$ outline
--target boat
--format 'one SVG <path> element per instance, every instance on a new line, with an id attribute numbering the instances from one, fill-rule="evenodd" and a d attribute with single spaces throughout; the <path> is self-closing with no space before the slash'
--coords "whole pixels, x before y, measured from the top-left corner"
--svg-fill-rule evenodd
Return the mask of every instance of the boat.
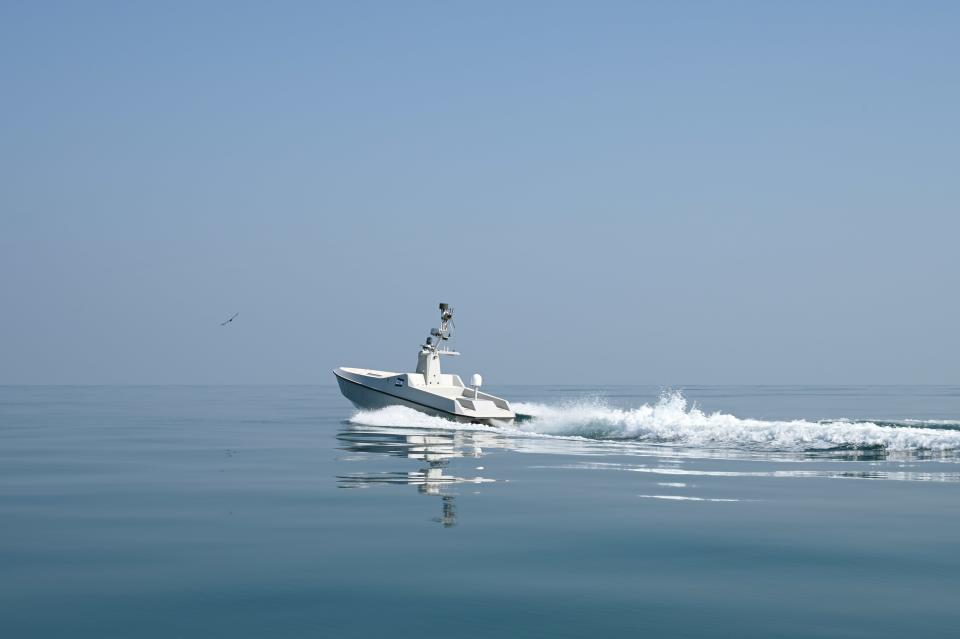
<path id="1" fill-rule="evenodd" d="M 443 345 L 450 339 L 454 309 L 447 303 L 439 303 L 441 319 L 439 328 L 434 328 L 419 349 L 416 372 L 394 372 L 361 368 L 339 367 L 333 371 L 343 395 L 359 409 L 377 409 L 395 405 L 403 406 L 431 415 L 459 422 L 493 425 L 513 422 L 517 417 L 507 400 L 481 391 L 482 377 L 478 374 L 473 374 L 470 386 L 466 386 L 458 375 L 441 373 L 441 357 L 460 355 L 455 351 L 450 350 Z"/>

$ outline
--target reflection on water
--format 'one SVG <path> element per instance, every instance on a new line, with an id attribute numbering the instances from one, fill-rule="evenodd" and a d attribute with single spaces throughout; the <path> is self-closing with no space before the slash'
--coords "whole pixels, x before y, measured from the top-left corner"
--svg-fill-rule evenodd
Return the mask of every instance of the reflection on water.
<path id="1" fill-rule="evenodd" d="M 739 499 L 725 498 L 708 498 L 692 496 L 670 495 L 650 495 L 642 494 L 638 497 L 649 499 L 656 499 L 674 501 L 714 502 L 723 503 L 729 503 L 743 501 Z"/>
<path id="2" fill-rule="evenodd" d="M 338 486 L 342 488 L 363 488 L 379 484 L 403 484 L 416 486 L 420 494 L 441 497 L 441 515 L 433 520 L 448 528 L 456 525 L 456 510 L 455 495 L 450 486 L 467 483 L 477 484 L 495 481 L 481 476 L 461 477 L 447 473 L 450 459 L 462 457 L 481 457 L 485 433 L 429 431 L 410 429 L 396 429 L 350 425 L 341 430 L 337 437 L 342 445 L 340 449 L 356 453 L 372 453 L 421 461 L 424 465 L 420 469 L 410 471 L 360 472 L 337 475 Z"/>
<path id="3" fill-rule="evenodd" d="M 497 480 L 481 476 L 461 476 L 451 472 L 450 460 L 460 458 L 481 458 L 485 450 L 500 449 L 523 455 L 578 457 L 583 459 L 566 463 L 540 462 L 524 466 L 527 470 L 624 471 L 650 476 L 655 486 L 674 490 L 681 494 L 639 494 L 642 498 L 678 501 L 744 501 L 735 497 L 710 498 L 688 493 L 688 483 L 681 481 L 663 481 L 669 478 L 757 478 L 840 479 L 959 483 L 960 474 L 954 461 L 915 453 L 882 454 L 878 451 L 808 451 L 786 452 L 689 448 L 634 442 L 597 441 L 576 437 L 557 437 L 492 428 L 462 427 L 452 424 L 450 429 L 378 426 L 346 422 L 337 436 L 342 450 L 357 454 L 348 461 L 382 462 L 386 459 L 401 458 L 420 462 L 418 469 L 370 470 L 337 474 L 339 488 L 366 488 L 376 485 L 416 485 L 418 493 L 439 498 L 441 515 L 433 520 L 448 528 L 457 524 L 457 488 L 465 484 L 480 484 Z"/>
<path id="4" fill-rule="evenodd" d="M 959 508 L 960 454 L 926 459 L 923 454 L 846 451 L 798 452 L 615 441 L 458 424 L 397 428 L 398 424 L 342 424 L 387 416 L 354 415 L 335 387 L 0 387 L 0 605 L 0 637 L 111 637 L 129 634 L 145 639 L 201 635 L 246 638 L 330 635 L 342 639 L 422 635 L 426 629 L 480 639 L 526 627 L 539 636 L 765 637 L 949 637 L 957 633 L 956 601 L 960 598 Z M 960 388 L 847 391 L 841 406 L 833 390 L 715 388 L 690 392 L 713 408 L 744 415 L 843 414 L 891 414 L 960 421 Z M 649 400 L 628 389 L 600 388 L 628 408 Z M 552 388 L 498 391 L 556 404 Z"/>
<path id="5" fill-rule="evenodd" d="M 580 470 L 614 470 L 663 475 L 719 477 L 810 478 L 884 480 L 897 481 L 945 482 L 956 483 L 960 482 L 960 472 L 932 472 L 852 469 L 848 466 L 822 469 L 798 469 L 751 471 L 696 469 L 687 469 L 668 466 L 652 466 L 616 463 L 583 462 L 576 464 L 538 466 L 542 468 Z M 685 487 L 686 483 L 658 483 L 662 486 Z"/>

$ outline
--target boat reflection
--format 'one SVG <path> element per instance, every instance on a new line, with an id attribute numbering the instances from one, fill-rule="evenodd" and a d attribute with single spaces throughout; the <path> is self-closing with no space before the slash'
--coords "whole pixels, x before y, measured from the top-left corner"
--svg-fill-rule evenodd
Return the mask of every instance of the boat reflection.
<path id="1" fill-rule="evenodd" d="M 402 484 L 416 486 L 420 494 L 440 497 L 441 503 L 441 514 L 435 521 L 448 528 L 457 525 L 455 486 L 463 484 L 478 484 L 496 481 L 479 476 L 462 477 L 450 473 L 450 460 L 457 458 L 482 458 L 484 444 L 496 445 L 495 440 L 484 433 L 403 428 L 387 428 L 351 424 L 345 426 L 337 435 L 342 450 L 366 455 L 375 454 L 421 461 L 420 469 L 404 471 L 359 472 L 337 475 L 338 486 L 342 488 L 364 488 L 374 485 Z"/>
<path id="2" fill-rule="evenodd" d="M 707 449 L 633 441 L 599 440 L 573 436 L 549 436 L 506 429 L 457 427 L 448 429 L 372 425 L 346 422 L 337 435 L 342 450 L 356 454 L 343 461 L 364 461 L 368 471 L 338 474 L 338 486 L 342 488 L 367 488 L 371 486 L 395 484 L 415 486 L 420 494 L 437 497 L 440 501 L 440 516 L 433 520 L 446 527 L 456 526 L 458 520 L 456 497 L 465 484 L 480 484 L 497 480 L 466 474 L 485 469 L 482 465 L 469 464 L 468 459 L 481 459 L 485 450 L 498 449 L 509 451 L 513 463 L 525 464 L 515 455 L 531 455 L 527 469 L 546 470 L 630 471 L 641 476 L 652 475 L 657 479 L 685 477 L 718 478 L 808 478 L 946 482 L 960 483 L 960 472 L 936 472 L 935 460 L 919 454 L 897 453 L 875 457 L 878 451 L 768 451 L 721 448 Z M 419 462 L 414 469 L 369 470 L 391 464 L 396 457 Z M 559 462 L 565 456 L 569 462 Z"/>

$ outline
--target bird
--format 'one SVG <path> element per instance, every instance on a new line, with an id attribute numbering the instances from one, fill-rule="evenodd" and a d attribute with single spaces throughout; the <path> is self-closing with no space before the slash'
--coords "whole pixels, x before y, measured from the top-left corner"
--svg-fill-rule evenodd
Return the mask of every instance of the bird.
<path id="1" fill-rule="evenodd" d="M 227 320 L 221 323 L 220 326 L 224 326 L 232 322 L 239 314 L 239 312 L 237 312 Z"/>

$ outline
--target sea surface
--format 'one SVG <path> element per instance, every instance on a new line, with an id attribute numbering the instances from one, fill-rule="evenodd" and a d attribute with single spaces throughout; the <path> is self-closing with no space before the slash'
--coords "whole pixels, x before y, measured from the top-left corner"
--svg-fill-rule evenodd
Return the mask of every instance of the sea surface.
<path id="1" fill-rule="evenodd" d="M 516 386 L 485 389 L 513 400 L 532 421 L 496 427 L 458 425 L 400 408 L 360 413 L 332 387 L 0 387 L 0 638 L 285 637 L 956 637 L 960 632 L 960 387 L 688 386 L 670 389 L 628 386 Z"/>

